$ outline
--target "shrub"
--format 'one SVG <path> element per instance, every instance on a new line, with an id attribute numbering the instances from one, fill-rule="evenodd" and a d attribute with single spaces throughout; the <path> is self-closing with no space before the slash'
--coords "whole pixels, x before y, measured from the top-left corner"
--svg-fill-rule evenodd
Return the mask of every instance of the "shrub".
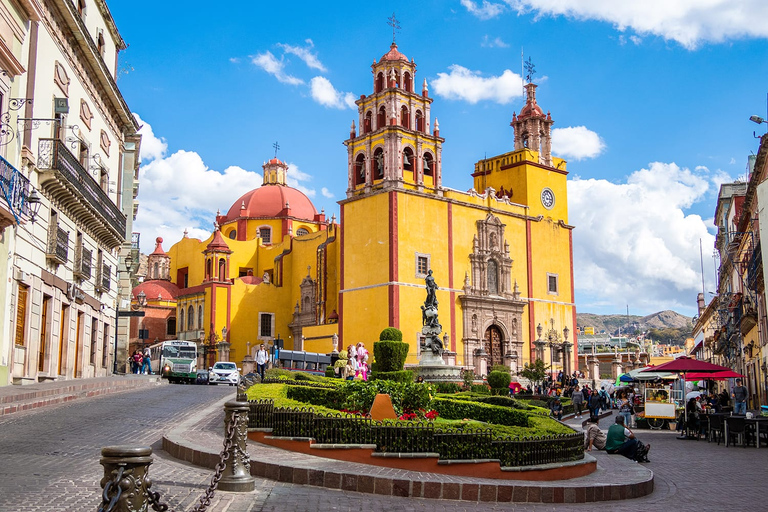
<path id="1" fill-rule="evenodd" d="M 286 397 L 292 399 L 309 404 L 326 407 L 338 410 L 343 408 L 345 399 L 343 392 L 338 388 L 322 388 L 295 386 L 286 386 Z"/>
<path id="2" fill-rule="evenodd" d="M 521 411 L 499 406 L 461 400 L 456 400 L 441 398 L 437 398 L 432 401 L 432 408 L 437 411 L 442 418 L 449 419 L 471 419 L 484 422 L 502 425 L 528 427 L 528 415 Z"/>
<path id="3" fill-rule="evenodd" d="M 469 390 L 473 393 L 483 394 L 487 395 L 490 394 L 490 390 L 488 386 L 484 384 L 472 384 Z"/>
<path id="4" fill-rule="evenodd" d="M 461 371 L 462 380 L 463 378 L 464 387 L 468 389 L 472 386 L 475 378 L 474 373 L 472 369 L 465 369 Z"/>
<path id="5" fill-rule="evenodd" d="M 438 382 L 433 385 L 435 385 L 435 389 L 437 393 L 444 393 L 448 394 L 457 393 L 461 391 L 461 387 L 457 383 L 451 382 Z"/>
<path id="6" fill-rule="evenodd" d="M 511 381 L 511 377 L 510 373 L 502 371 L 495 370 L 489 373 L 487 380 L 490 387 L 494 390 L 503 390 L 508 393 L 508 388 Z"/>
<path id="7" fill-rule="evenodd" d="M 326 368 L 325 372 L 325 376 L 330 378 L 334 378 L 338 377 L 335 373 L 333 367 L 330 366 Z"/>
<path id="8" fill-rule="evenodd" d="M 385 372 L 379 371 L 371 372 L 369 376 L 371 381 L 380 380 L 386 380 L 404 383 L 414 382 L 413 372 L 409 370 L 403 370 L 401 371 L 393 371 Z"/>
<path id="9" fill-rule="evenodd" d="M 376 372 L 398 372 L 403 370 L 405 361 L 408 355 L 409 345 L 400 341 L 380 341 L 373 344 L 373 349 L 375 362 L 371 369 Z"/>
<path id="10" fill-rule="evenodd" d="M 382 341 L 397 341 L 402 342 L 403 337 L 402 333 L 399 329 L 391 327 L 387 327 L 380 333 L 379 340 Z"/>
<path id="11" fill-rule="evenodd" d="M 505 372 L 509 374 L 511 374 L 511 368 L 505 365 L 493 365 L 491 369 L 491 372 L 496 371 L 500 371 Z"/>

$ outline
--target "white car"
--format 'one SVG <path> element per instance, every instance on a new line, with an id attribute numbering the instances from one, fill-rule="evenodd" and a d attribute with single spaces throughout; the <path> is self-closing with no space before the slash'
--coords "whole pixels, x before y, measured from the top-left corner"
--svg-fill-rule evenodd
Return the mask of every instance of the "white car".
<path id="1" fill-rule="evenodd" d="M 216 362 L 209 370 L 208 384 L 214 385 L 220 383 L 234 386 L 238 384 L 240 379 L 239 368 L 237 368 L 236 364 L 232 362 Z"/>

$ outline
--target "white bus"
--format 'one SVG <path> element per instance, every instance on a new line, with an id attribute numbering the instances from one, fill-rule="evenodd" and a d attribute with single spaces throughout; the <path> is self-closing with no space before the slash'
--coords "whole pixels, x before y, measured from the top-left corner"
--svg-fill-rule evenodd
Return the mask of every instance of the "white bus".
<path id="1" fill-rule="evenodd" d="M 193 341 L 171 340 L 167 340 L 150 348 L 151 352 L 150 358 L 153 362 L 157 361 L 159 365 L 159 371 L 163 378 L 167 378 L 171 383 L 178 382 L 184 382 L 194 384 L 197 378 L 197 372 L 198 350 L 197 343 Z"/>

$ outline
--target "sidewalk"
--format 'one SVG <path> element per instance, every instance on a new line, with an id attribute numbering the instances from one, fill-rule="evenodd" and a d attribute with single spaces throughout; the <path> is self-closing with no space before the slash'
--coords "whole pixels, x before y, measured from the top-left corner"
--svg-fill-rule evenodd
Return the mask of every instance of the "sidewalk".
<path id="1" fill-rule="evenodd" d="M 50 381 L 26 385 L 11 385 L 0 387 L 0 417 L 19 412 L 63 403 L 82 398 L 127 391 L 165 384 L 159 375 L 141 375 L 127 374 L 95 378 Z"/>
<path id="2" fill-rule="evenodd" d="M 647 467 L 624 458 L 597 451 L 584 455 L 589 459 L 593 457 L 597 462 L 597 470 L 588 476 L 562 481 L 531 481 L 486 479 L 417 472 L 322 458 L 279 449 L 248 440 L 252 475 L 282 482 L 373 494 L 377 495 L 459 500 L 471 502 L 560 503 L 582 503 L 636 498 L 648 495 L 654 490 L 654 473 Z M 223 406 L 228 399 L 223 399 L 179 424 L 163 437 L 163 449 L 172 456 L 202 467 L 214 468 L 223 445 Z M 570 418 L 566 422 L 579 430 L 582 420 Z"/>

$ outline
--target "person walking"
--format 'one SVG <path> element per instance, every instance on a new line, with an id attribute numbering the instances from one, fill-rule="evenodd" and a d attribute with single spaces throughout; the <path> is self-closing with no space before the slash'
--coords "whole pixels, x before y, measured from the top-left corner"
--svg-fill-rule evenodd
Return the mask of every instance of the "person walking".
<path id="1" fill-rule="evenodd" d="M 624 424 L 628 426 L 631 425 L 631 418 L 633 410 L 633 407 L 626 394 L 621 394 L 619 400 L 619 415 L 624 418 Z"/>
<path id="2" fill-rule="evenodd" d="M 135 350 L 133 357 L 133 374 L 139 374 L 142 368 L 143 358 L 142 354 L 140 350 Z"/>
<path id="3" fill-rule="evenodd" d="M 151 353 L 149 347 L 145 347 L 142 359 L 142 368 L 141 373 L 148 375 L 152 374 L 151 361 Z"/>
<path id="4" fill-rule="evenodd" d="M 748 391 L 746 387 L 742 385 L 742 379 L 736 379 L 736 385 L 733 389 L 732 397 L 734 398 L 734 414 L 745 415 L 746 413 L 746 404 L 748 397 Z"/>
<path id="5" fill-rule="evenodd" d="M 261 381 L 263 381 L 265 377 L 265 371 L 267 362 L 269 358 L 268 352 L 267 352 L 263 343 L 262 343 L 259 348 L 256 354 L 257 373 L 260 375 Z"/>
<path id="6" fill-rule="evenodd" d="M 584 401 L 583 395 L 580 390 L 578 384 L 574 389 L 571 399 L 575 409 L 575 417 L 579 419 L 582 417 L 582 412 Z"/>

